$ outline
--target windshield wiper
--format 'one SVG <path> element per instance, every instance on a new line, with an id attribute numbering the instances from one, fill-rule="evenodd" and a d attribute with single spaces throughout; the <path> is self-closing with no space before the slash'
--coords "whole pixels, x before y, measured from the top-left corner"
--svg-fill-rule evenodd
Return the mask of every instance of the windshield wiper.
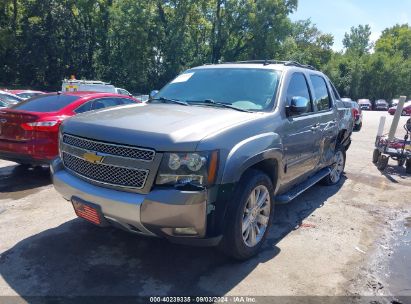
<path id="1" fill-rule="evenodd" d="M 251 111 L 244 109 L 239 108 L 234 106 L 230 103 L 217 102 L 211 99 L 205 99 L 207 100 L 197 101 L 187 101 L 191 103 L 202 104 L 208 106 L 214 106 L 218 107 L 227 108 L 235 110 L 242 112 L 246 112 L 250 113 Z"/>
<path id="2" fill-rule="evenodd" d="M 169 102 L 186 106 L 190 106 L 189 105 L 187 102 L 175 99 L 168 98 L 162 97 L 158 97 L 160 98 L 154 98 L 149 100 L 148 102 L 156 101 L 160 101 L 164 103 L 165 103 Z"/>

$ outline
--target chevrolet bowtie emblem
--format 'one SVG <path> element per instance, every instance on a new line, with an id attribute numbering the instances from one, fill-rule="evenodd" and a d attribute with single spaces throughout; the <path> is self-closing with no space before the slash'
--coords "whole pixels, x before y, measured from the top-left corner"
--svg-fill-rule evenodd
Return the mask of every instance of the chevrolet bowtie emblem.
<path id="1" fill-rule="evenodd" d="M 83 159 L 90 163 L 97 164 L 102 163 L 104 159 L 104 156 L 98 155 L 97 153 L 93 152 L 88 152 L 84 154 L 83 155 Z"/>

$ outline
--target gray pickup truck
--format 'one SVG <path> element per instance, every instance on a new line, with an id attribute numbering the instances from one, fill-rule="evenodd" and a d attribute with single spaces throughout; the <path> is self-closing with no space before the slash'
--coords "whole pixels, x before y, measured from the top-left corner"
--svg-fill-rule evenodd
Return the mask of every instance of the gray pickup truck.
<path id="1" fill-rule="evenodd" d="M 162 237 L 177 243 L 205 246 L 218 246 L 227 254 L 237 259 L 246 259 L 256 254 L 264 242 L 273 217 L 274 205 L 287 203 L 318 182 L 333 186 L 340 181 L 345 165 L 345 154 L 351 142 L 352 124 L 350 110 L 337 105 L 339 98 L 337 91 L 326 76 L 313 68 L 293 62 L 263 61 L 250 61 L 202 66 L 190 69 L 181 74 L 168 84 L 147 103 L 85 113 L 64 121 L 59 136 L 60 156 L 52 162 L 53 183 L 58 192 L 73 205 L 77 215 L 101 226 L 112 225 L 137 234 Z"/>

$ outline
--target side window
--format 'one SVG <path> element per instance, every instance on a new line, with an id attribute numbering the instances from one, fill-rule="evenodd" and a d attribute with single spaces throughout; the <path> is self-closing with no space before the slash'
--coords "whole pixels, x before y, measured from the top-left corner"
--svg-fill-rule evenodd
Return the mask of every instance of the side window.
<path id="1" fill-rule="evenodd" d="M 331 102 L 329 94 L 326 83 L 323 77 L 315 75 L 311 75 L 310 78 L 313 86 L 314 92 L 313 91 L 314 99 L 314 103 L 316 106 L 318 111 L 330 110 L 331 106 Z"/>
<path id="2" fill-rule="evenodd" d="M 125 105 L 128 104 L 135 104 L 136 102 L 134 100 L 130 99 L 122 98 L 121 100 L 123 105 L 124 103 Z"/>
<path id="3" fill-rule="evenodd" d="M 288 106 L 291 102 L 292 97 L 303 97 L 310 101 L 310 105 L 308 110 L 307 108 L 307 112 L 313 112 L 313 108 L 312 106 L 310 93 L 306 79 L 303 73 L 294 73 L 291 77 L 291 78 L 287 91 L 287 102 Z"/>
<path id="4" fill-rule="evenodd" d="M 332 82 L 330 82 L 331 87 L 335 98 L 335 100 L 341 100 L 341 98 L 337 90 Z"/>
<path id="5" fill-rule="evenodd" d="M 100 99 L 94 100 L 92 110 L 96 110 L 105 108 L 110 107 L 117 106 L 123 104 L 123 103 L 121 100 L 121 98 L 102 98 Z"/>
<path id="6" fill-rule="evenodd" d="M 73 111 L 76 112 L 78 114 L 83 113 L 89 111 L 91 111 L 91 106 L 93 103 L 93 101 L 86 101 L 88 102 L 84 103 L 76 109 Z"/>
<path id="7" fill-rule="evenodd" d="M 117 89 L 118 92 L 116 93 L 123 95 L 130 95 L 130 94 L 127 90 L 123 89 Z"/>

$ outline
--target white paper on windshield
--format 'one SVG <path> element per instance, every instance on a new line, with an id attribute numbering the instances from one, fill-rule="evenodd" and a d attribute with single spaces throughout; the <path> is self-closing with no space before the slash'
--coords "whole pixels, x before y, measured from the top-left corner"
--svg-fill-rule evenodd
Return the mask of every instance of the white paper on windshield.
<path id="1" fill-rule="evenodd" d="M 188 81 L 194 74 L 195 73 L 188 73 L 180 75 L 174 79 L 171 83 L 179 83 Z"/>

